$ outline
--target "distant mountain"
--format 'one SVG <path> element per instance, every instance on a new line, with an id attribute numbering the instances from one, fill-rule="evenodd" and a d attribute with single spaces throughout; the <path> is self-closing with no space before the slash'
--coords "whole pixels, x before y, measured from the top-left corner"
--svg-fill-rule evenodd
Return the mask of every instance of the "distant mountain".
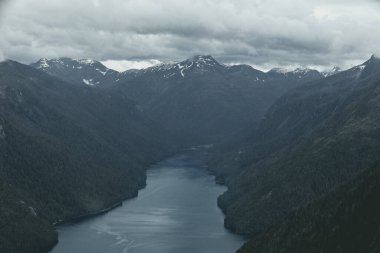
<path id="1" fill-rule="evenodd" d="M 156 124 L 142 115 L 136 107 L 134 102 L 115 92 L 82 85 L 68 83 L 30 67 L 13 61 L 0 62 L 0 242 L 0 252 L 47 252 L 57 239 L 53 226 L 54 223 L 98 211 L 111 206 L 120 201 L 137 194 L 137 190 L 145 185 L 145 170 L 149 164 L 160 159 L 176 146 L 170 142 L 169 135 Z"/>
<path id="2" fill-rule="evenodd" d="M 181 62 L 175 63 L 161 64 L 139 71 L 138 74 L 140 76 L 148 74 L 156 74 L 168 79 L 171 78 L 190 76 L 193 75 L 210 73 L 223 70 L 224 66 L 220 64 L 211 56 L 206 56 L 198 55 Z"/>
<path id="3" fill-rule="evenodd" d="M 274 68 L 267 72 L 267 74 L 271 75 L 273 77 L 283 77 L 290 78 L 295 80 L 300 79 L 310 79 L 312 80 L 321 78 L 324 74 L 316 70 L 307 68 L 304 69 L 298 68 L 292 71 L 278 68 Z"/>
<path id="4" fill-rule="evenodd" d="M 76 60 L 65 58 L 49 60 L 43 59 L 32 65 L 34 67 L 68 82 L 79 84 L 113 89 L 136 102 L 139 108 L 146 115 L 169 130 L 178 133 L 186 138 L 185 142 L 190 142 L 194 144 L 218 142 L 230 138 L 247 128 L 257 125 L 268 108 L 278 97 L 290 89 L 311 81 L 323 78 L 322 74 L 314 70 L 304 70 L 298 69 L 292 72 L 277 74 L 271 72 L 265 73 L 246 65 L 227 66 L 219 63 L 210 55 L 197 55 L 181 62 L 163 64 L 140 70 L 130 70 L 120 73 L 108 69 L 100 63 L 92 60 Z"/>
<path id="5" fill-rule="evenodd" d="M 101 63 L 97 61 L 86 59 L 77 60 L 69 58 L 65 58 L 53 59 L 50 60 L 43 58 L 37 62 L 30 65 L 35 68 L 36 68 L 45 72 L 53 76 L 60 78 L 66 82 L 89 85 L 90 86 L 99 86 L 116 83 L 122 77 L 119 72 L 109 69 Z"/>
<path id="6" fill-rule="evenodd" d="M 257 236 L 284 219 L 294 211 L 336 190 L 339 186 L 357 178 L 359 174 L 377 165 L 380 160 L 378 155 L 380 131 L 378 127 L 380 123 L 379 112 L 380 58 L 372 57 L 368 61 L 358 66 L 323 79 L 306 84 L 289 91 L 275 102 L 268 111 L 257 129 L 247 136 L 215 151 L 214 161 L 209 161 L 219 177 L 227 183 L 230 189 L 217 200 L 226 214 L 225 225 L 237 232 L 249 234 L 253 237 L 251 245 L 258 240 Z M 319 251 L 296 251 L 289 245 L 289 251 L 281 251 L 282 248 L 275 248 L 271 251 L 248 251 L 252 252 L 321 252 Z M 288 238 L 297 238 L 299 231 L 286 231 Z M 266 242 L 268 247 L 272 241 L 277 239 L 277 232 Z M 285 232 L 279 231 L 283 237 Z"/>
<path id="7" fill-rule="evenodd" d="M 332 68 L 332 69 L 322 72 L 322 74 L 326 77 L 334 75 L 339 73 L 343 71 L 340 67 L 335 66 L 335 67 Z"/>
<path id="8" fill-rule="evenodd" d="M 268 108 L 278 97 L 290 89 L 311 81 L 323 78 L 322 74 L 315 71 L 302 71 L 280 75 L 275 75 L 257 70 L 247 65 L 226 66 L 216 61 L 212 56 L 198 55 L 178 63 L 163 64 L 134 72 L 135 77 L 119 83 L 112 88 L 120 91 L 129 98 L 135 101 L 144 112 L 167 129 L 180 133 L 196 143 L 212 143 L 231 138 L 236 134 L 247 128 L 257 125 Z"/>
<path id="9" fill-rule="evenodd" d="M 226 66 L 208 55 L 198 55 L 180 62 L 163 64 L 140 70 L 129 70 L 121 73 L 108 69 L 100 63 L 92 60 L 78 60 L 66 58 L 48 60 L 42 59 L 30 67 L 10 61 L 0 64 L 0 203 L 0 252 L 22 252 L 45 251 L 57 240 L 52 227 L 54 222 L 97 211 L 135 194 L 145 181 L 144 169 L 146 165 L 179 148 L 208 143 L 230 142 L 214 148 L 210 164 L 218 178 L 230 187 L 217 201 L 226 214 L 225 225 L 237 233 L 248 234 L 253 238 L 242 250 L 249 253 L 253 249 L 274 252 L 279 249 L 270 247 L 273 240 L 285 250 L 289 249 L 278 238 L 283 239 L 284 243 L 294 240 L 298 234 L 309 243 L 307 247 L 312 248 L 331 234 L 315 231 L 315 224 L 337 214 L 342 206 L 329 204 L 336 199 L 344 207 L 359 203 L 356 196 L 363 194 L 364 202 L 371 197 L 357 176 L 375 175 L 367 170 L 379 164 L 379 114 L 380 60 L 374 56 L 365 63 L 345 71 L 337 69 L 323 73 L 309 69 L 259 71 L 247 65 Z M 310 234 L 284 230 L 296 225 L 298 217 L 318 237 L 310 243 Z M 341 187 L 359 187 L 356 193 L 345 195 Z M 331 206 L 332 210 L 324 212 L 325 205 Z M 349 217 L 355 212 L 348 212 L 344 213 Z"/>

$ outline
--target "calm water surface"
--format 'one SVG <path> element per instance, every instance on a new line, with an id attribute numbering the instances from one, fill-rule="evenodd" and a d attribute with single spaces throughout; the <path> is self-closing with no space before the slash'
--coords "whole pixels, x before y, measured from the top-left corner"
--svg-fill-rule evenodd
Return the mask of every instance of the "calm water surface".
<path id="1" fill-rule="evenodd" d="M 209 175 L 203 166 L 202 160 L 197 152 L 193 152 L 166 160 L 152 167 L 147 173 L 147 187 L 140 191 L 137 198 L 125 201 L 122 206 L 111 211 L 106 214 L 75 224 L 58 227 L 59 243 L 50 253 L 196 253 L 232 253 L 243 244 L 244 239 L 229 232 L 223 226 L 223 214 L 217 206 L 217 196 L 224 192 L 227 188 L 215 184 L 213 176 Z"/>

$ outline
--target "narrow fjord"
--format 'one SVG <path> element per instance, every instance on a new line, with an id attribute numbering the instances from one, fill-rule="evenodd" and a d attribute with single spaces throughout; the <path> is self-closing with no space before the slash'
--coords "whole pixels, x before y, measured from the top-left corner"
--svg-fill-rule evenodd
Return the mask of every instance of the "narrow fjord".
<path id="1" fill-rule="evenodd" d="M 290 0 L 64 0 L 0 0 L 0 253 L 380 253 L 380 34 L 380 0 L 316 0 L 312 1 Z"/>

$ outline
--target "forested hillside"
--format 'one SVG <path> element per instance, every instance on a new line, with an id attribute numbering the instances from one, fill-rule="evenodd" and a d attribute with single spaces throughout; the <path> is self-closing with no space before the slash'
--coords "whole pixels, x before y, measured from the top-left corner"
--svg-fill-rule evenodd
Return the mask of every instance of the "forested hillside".
<path id="1" fill-rule="evenodd" d="M 284 220 L 257 239 L 251 241 L 238 251 L 238 253 L 254 252 L 257 253 L 292 253 L 296 252 L 311 253 L 327 252 L 348 253 L 366 252 L 371 253 L 379 252 L 380 248 L 380 206 L 379 202 L 380 188 L 380 173 L 378 165 L 362 173 L 354 180 L 342 186 L 337 190 L 331 193 L 291 214 Z"/>
<path id="2" fill-rule="evenodd" d="M 359 187 L 358 174 L 364 178 L 369 168 L 378 168 L 380 143 L 376 142 L 380 135 L 379 129 L 380 59 L 373 57 L 362 65 L 323 78 L 321 73 L 311 70 L 297 70 L 285 73 L 275 70 L 265 73 L 244 65 L 228 66 L 220 64 L 210 56 L 196 56 L 180 63 L 164 65 L 126 73 L 118 73 L 106 70 L 100 63 L 86 60 L 51 60 L 42 68 L 35 64 L 31 67 L 11 61 L 0 63 L 0 166 L 1 208 L 0 249 L 7 252 L 39 252 L 48 250 L 57 240 L 52 225 L 58 222 L 97 212 L 135 195 L 145 183 L 145 170 L 148 165 L 172 153 L 194 145 L 226 142 L 213 148 L 209 163 L 218 180 L 227 184 L 230 189 L 217 200 L 226 215 L 225 226 L 235 232 L 248 235 L 253 238 L 242 250 L 247 253 L 256 250 L 277 252 L 271 243 L 274 239 L 283 250 L 293 250 L 282 243 L 291 242 L 303 249 L 312 250 L 328 233 L 320 232 L 320 236 L 310 239 L 310 233 L 316 233 L 313 224 L 295 224 L 309 228 L 299 236 L 309 242 L 300 245 L 294 234 L 281 231 L 293 226 L 295 217 L 316 223 L 326 215 L 335 215 L 336 211 L 358 201 L 342 193 L 349 185 L 361 192 L 366 190 Z M 331 209 L 321 210 L 334 197 L 344 206 L 331 205 Z M 99 85 L 79 81 L 96 75 Z M 73 79 L 63 78 L 72 71 L 74 65 Z M 338 227 L 347 222 L 334 219 Z M 348 218 L 361 210 L 345 213 Z M 339 239 L 331 243 L 331 247 L 338 247 Z"/>
<path id="3" fill-rule="evenodd" d="M 0 185 L 1 189 L 0 208 L 0 252 L 40 252 L 49 248 L 57 239 L 52 225 L 57 222 L 101 210 L 129 197 L 135 196 L 137 192 L 145 183 L 145 170 L 147 166 L 170 152 L 168 135 L 157 125 L 141 116 L 134 103 L 119 94 L 109 91 L 99 91 L 90 87 L 80 86 L 64 82 L 33 68 L 11 61 L 0 63 Z"/>
<path id="4" fill-rule="evenodd" d="M 292 212 L 333 191 L 341 185 L 350 181 L 379 162 L 378 152 L 380 147 L 378 140 L 380 134 L 379 123 L 380 60 L 373 57 L 368 61 L 361 65 L 319 81 L 291 90 L 277 101 L 270 109 L 256 131 L 249 137 L 241 141 L 215 151 L 214 160 L 210 162 L 221 179 L 224 179 L 229 187 L 228 191 L 219 198 L 219 203 L 226 213 L 225 225 L 236 232 L 248 234 L 255 237 L 281 221 Z"/>

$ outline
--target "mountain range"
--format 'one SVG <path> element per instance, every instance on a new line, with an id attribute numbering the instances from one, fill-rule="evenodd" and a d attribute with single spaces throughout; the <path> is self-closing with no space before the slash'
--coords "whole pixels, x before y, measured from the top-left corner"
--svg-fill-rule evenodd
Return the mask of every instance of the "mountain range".
<path id="1" fill-rule="evenodd" d="M 375 252 L 379 249 L 377 196 L 378 190 L 379 111 L 380 59 L 374 56 L 363 64 L 344 71 L 338 68 L 325 72 L 308 69 L 289 71 L 274 69 L 264 72 L 247 65 L 226 66 L 207 55 L 198 55 L 180 62 L 163 64 L 144 69 L 119 72 L 106 68 L 102 63 L 87 59 L 77 60 L 68 58 L 42 59 L 28 66 L 12 61 L 0 62 L 0 248 L 0 252 L 47 252 L 57 240 L 53 225 L 107 209 L 136 194 L 145 183 L 145 171 L 148 165 L 183 149 L 202 144 L 215 144 L 209 155 L 209 167 L 217 177 L 217 181 L 227 184 L 228 190 L 217 201 L 226 215 L 225 225 L 234 232 L 247 235 L 251 239 L 239 252 L 360 252 Z M 355 229 L 366 235 L 357 239 Z"/>
<path id="2" fill-rule="evenodd" d="M 242 71 L 250 82 L 267 82 L 273 79 L 280 78 L 286 78 L 301 79 L 305 78 L 312 79 L 335 74 L 342 70 L 338 67 L 334 67 L 331 71 L 319 72 L 316 70 L 306 68 L 302 69 L 298 68 L 293 71 L 275 68 L 265 73 L 255 69 L 248 65 L 225 65 L 218 62 L 210 55 L 197 55 L 180 62 L 168 63 L 164 63 L 151 67 L 143 69 L 131 69 L 123 72 L 119 72 L 108 68 L 98 61 L 87 59 L 72 59 L 67 57 L 55 59 L 49 59 L 43 58 L 29 65 L 41 70 L 53 76 L 55 76 L 71 83 L 81 83 L 92 86 L 99 86 L 106 85 L 110 86 L 124 82 L 130 79 L 149 74 L 154 74 L 161 78 L 172 79 L 189 75 L 216 72 L 231 72 Z"/>
<path id="3" fill-rule="evenodd" d="M 212 56 L 198 55 L 177 63 L 163 64 L 140 70 L 131 70 L 120 73 L 108 69 L 100 63 L 90 60 L 75 60 L 66 58 L 49 60 L 43 59 L 32 65 L 34 67 L 68 82 L 105 87 L 116 90 L 131 100 L 135 101 L 142 112 L 165 128 L 177 133 L 185 138 L 184 142 L 196 144 L 201 143 L 214 143 L 233 138 L 246 129 L 257 125 L 270 105 L 280 96 L 288 90 L 301 85 L 307 82 L 324 78 L 323 74 L 315 70 L 307 69 L 298 69 L 294 71 L 283 73 L 275 70 L 265 73 L 246 65 L 227 66 L 219 63 Z"/>

